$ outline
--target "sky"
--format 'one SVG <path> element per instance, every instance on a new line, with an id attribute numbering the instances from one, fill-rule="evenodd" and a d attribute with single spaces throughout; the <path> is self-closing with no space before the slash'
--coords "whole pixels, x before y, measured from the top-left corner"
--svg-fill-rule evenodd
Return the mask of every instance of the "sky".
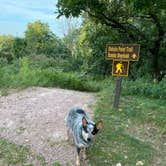
<path id="1" fill-rule="evenodd" d="M 56 19 L 56 16 L 55 11 L 57 10 L 56 6 L 57 0 L 0 0 L 0 35 L 4 34 L 7 35 L 11 35 L 19 37 L 23 37 L 28 23 L 33 22 L 37 20 L 41 20 L 44 23 L 48 23 L 49 26 L 52 32 L 54 32 L 57 36 L 62 37 L 66 32 L 70 24 L 77 26 L 80 25 L 81 20 L 79 19 L 72 19 L 68 20 L 64 18 L 66 17 L 61 17 L 60 19 Z"/>

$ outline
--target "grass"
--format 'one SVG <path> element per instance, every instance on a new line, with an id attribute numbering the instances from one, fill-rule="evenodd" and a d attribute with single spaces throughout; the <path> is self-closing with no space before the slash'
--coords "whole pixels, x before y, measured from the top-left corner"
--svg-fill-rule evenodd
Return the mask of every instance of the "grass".
<path id="1" fill-rule="evenodd" d="M 31 150 L 28 147 L 20 145 L 15 145 L 17 144 L 12 143 L 5 139 L 0 139 L 0 165 L 4 166 L 8 166 L 10 165 L 15 166 L 13 165 L 30 166 L 36 166 L 29 161 L 29 157 L 30 158 L 34 160 L 37 160 L 40 164 L 42 166 L 50 166 L 42 155 L 36 155 L 32 154 Z M 61 165 L 57 162 L 54 162 L 51 166 L 59 166 Z"/>
<path id="2" fill-rule="evenodd" d="M 151 98 L 162 99 L 166 99 L 166 78 L 163 78 L 162 81 L 154 83 L 152 80 L 145 78 L 140 78 L 134 81 L 130 81 L 127 79 L 125 80 L 124 78 L 123 83 L 123 89 L 122 94 L 133 95 L 145 96 Z"/>
<path id="3" fill-rule="evenodd" d="M 4 165 L 6 164 L 8 165 L 13 164 L 11 165 L 18 164 L 24 165 L 28 164 L 27 161 L 27 157 L 29 154 L 29 149 L 24 146 L 14 145 L 16 144 L 11 143 L 4 139 L 0 139 L 0 160 Z"/>
<path id="4" fill-rule="evenodd" d="M 7 96 L 8 94 L 8 90 L 6 89 L 0 89 L 0 96 Z"/>
<path id="5" fill-rule="evenodd" d="M 113 88 L 108 88 L 100 93 L 100 99 L 97 105 L 95 116 L 95 120 L 103 119 L 104 124 L 102 129 L 94 142 L 88 152 L 90 160 L 90 164 L 93 166 L 106 166 L 115 165 L 119 163 L 126 166 L 134 166 L 140 162 L 147 166 L 155 166 L 157 165 L 164 166 L 166 162 L 166 149 L 164 146 L 166 142 L 166 104 L 165 100 L 159 99 L 153 99 L 144 97 L 136 96 L 121 96 L 120 107 L 118 111 L 112 109 L 113 99 Z"/>

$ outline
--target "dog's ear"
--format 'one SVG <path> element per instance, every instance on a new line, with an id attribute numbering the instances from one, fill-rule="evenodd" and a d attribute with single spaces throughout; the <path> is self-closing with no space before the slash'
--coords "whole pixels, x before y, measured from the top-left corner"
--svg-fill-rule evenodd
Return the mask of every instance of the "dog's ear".
<path id="1" fill-rule="evenodd" d="M 82 125 L 85 126 L 87 125 L 87 121 L 85 117 L 83 117 L 82 120 Z"/>
<path id="2" fill-rule="evenodd" d="M 97 130 L 99 130 L 102 126 L 103 123 L 102 120 L 101 120 L 97 122 L 96 125 Z"/>
<path id="3" fill-rule="evenodd" d="M 103 123 L 101 119 L 100 121 L 98 121 L 95 125 L 94 129 L 92 133 L 94 135 L 96 135 L 102 126 Z"/>

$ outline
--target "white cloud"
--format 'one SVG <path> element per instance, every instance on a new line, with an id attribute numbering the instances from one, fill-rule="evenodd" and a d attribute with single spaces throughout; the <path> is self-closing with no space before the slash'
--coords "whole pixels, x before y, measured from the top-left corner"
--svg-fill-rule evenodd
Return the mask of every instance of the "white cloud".
<path id="1" fill-rule="evenodd" d="M 37 0 L 39 1 L 29 0 L 30 1 L 26 0 L 23 1 L 19 0 L 12 1 L 10 0 L 2 0 L 1 2 L 0 11 L 1 17 L 3 14 L 3 16 L 7 15 L 10 16 L 17 16 L 25 19 L 34 20 L 38 19 L 45 20 L 55 20 L 56 16 L 55 17 L 54 11 L 56 10 L 55 3 L 52 3 L 56 1 L 52 0 L 49 0 L 50 3 L 47 2 L 49 1 Z"/>
<path id="2" fill-rule="evenodd" d="M 57 0 L 0 0 L 0 25 L 4 24 L 2 25 L 4 26 L 0 26 L 0 33 L 7 33 L 11 30 L 11 34 L 18 34 L 18 30 L 20 35 L 21 32 L 21 27 L 25 27 L 22 30 L 22 34 L 24 34 L 25 29 L 26 25 L 30 22 L 33 22 L 37 20 L 41 20 L 42 22 L 46 23 L 50 26 L 51 30 L 59 36 L 61 36 L 66 33 L 68 20 L 63 17 L 59 18 L 61 19 L 56 19 L 56 13 L 55 15 L 56 8 L 56 4 Z M 19 25 L 19 27 L 10 28 L 16 25 Z M 71 22 L 75 22 L 76 19 L 72 20 Z M 5 32 L 5 26 L 7 27 Z M 79 21 L 80 23 L 80 18 Z"/>

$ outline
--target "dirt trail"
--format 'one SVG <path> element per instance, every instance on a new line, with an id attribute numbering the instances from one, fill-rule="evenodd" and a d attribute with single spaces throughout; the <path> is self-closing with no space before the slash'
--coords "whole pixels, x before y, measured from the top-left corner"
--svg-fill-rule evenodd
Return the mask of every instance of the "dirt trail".
<path id="1" fill-rule="evenodd" d="M 88 93 L 52 88 L 38 88 L 29 88 L 19 92 L 10 95 L 5 97 L 0 97 L 0 138 L 5 138 L 17 144 L 22 145 L 22 144 L 27 145 L 31 149 L 34 154 L 41 154 L 46 160 L 50 166 L 54 161 L 58 161 L 62 165 L 74 165 L 75 157 L 75 148 L 69 144 L 66 140 L 66 129 L 64 121 L 65 117 L 70 109 L 75 106 L 79 106 L 84 108 L 87 112 L 90 117 L 94 116 L 93 115 L 93 111 L 88 107 L 96 102 L 93 95 Z M 41 165 L 38 162 L 31 159 L 35 166 Z"/>

